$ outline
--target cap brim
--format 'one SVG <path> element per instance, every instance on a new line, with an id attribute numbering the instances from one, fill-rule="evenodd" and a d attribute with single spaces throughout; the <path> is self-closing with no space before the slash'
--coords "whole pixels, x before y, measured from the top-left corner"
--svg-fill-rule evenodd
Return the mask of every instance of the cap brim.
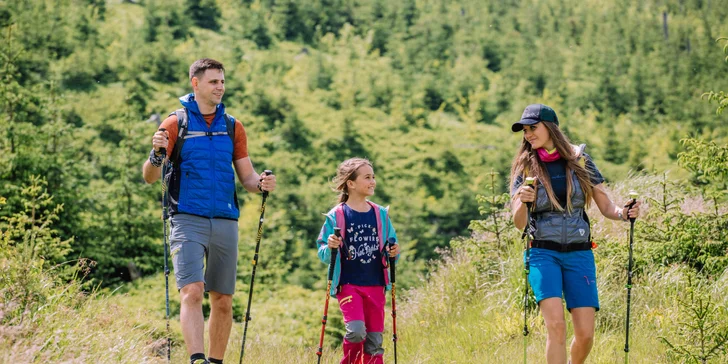
<path id="1" fill-rule="evenodd" d="M 536 124 L 540 122 L 540 120 L 532 119 L 523 119 L 518 122 L 514 123 L 512 126 L 512 131 L 515 132 L 519 132 L 523 130 L 523 126 L 526 125 L 532 125 Z"/>

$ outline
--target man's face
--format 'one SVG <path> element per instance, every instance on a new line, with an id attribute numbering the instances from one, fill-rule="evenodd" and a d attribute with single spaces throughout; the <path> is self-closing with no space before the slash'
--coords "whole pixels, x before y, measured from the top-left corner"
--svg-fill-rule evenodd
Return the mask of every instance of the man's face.
<path id="1" fill-rule="evenodd" d="M 224 81 L 224 74 L 222 70 L 216 69 L 207 69 L 200 78 L 193 77 L 192 82 L 193 88 L 195 92 L 196 101 L 199 103 L 205 103 L 209 105 L 214 106 L 221 103 L 223 95 L 225 91 Z"/>

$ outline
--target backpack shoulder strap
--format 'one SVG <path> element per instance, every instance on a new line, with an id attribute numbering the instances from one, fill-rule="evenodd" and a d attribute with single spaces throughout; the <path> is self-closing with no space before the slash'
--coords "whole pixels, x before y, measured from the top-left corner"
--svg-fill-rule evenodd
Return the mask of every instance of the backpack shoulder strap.
<path id="1" fill-rule="evenodd" d="M 342 237 L 344 236 L 345 230 L 345 216 L 343 208 L 343 203 L 342 203 L 337 204 L 333 209 L 335 214 L 335 218 L 336 226 L 342 230 Z"/>
<path id="2" fill-rule="evenodd" d="M 576 155 L 577 161 L 582 168 L 586 168 L 586 159 L 584 156 L 584 152 L 587 144 L 582 144 L 578 145 L 571 145 Z M 586 211 L 586 209 L 582 209 L 582 216 L 585 221 L 590 228 L 589 236 L 588 237 L 588 241 L 594 244 L 592 240 L 591 229 L 591 225 L 590 220 Z"/>
<path id="3" fill-rule="evenodd" d="M 173 163 L 177 164 L 188 130 L 188 117 L 186 108 L 181 108 L 170 114 L 170 116 L 174 113 L 177 117 L 178 133 L 176 141 L 170 159 Z"/>
<path id="4" fill-rule="evenodd" d="M 573 150 L 576 155 L 577 161 L 581 167 L 585 168 L 585 165 L 586 161 L 584 156 L 583 156 L 586 146 L 586 144 L 581 144 L 577 146 L 576 145 L 572 145 Z"/>
<path id="5" fill-rule="evenodd" d="M 174 162 L 178 161 L 184 143 L 188 136 L 189 118 L 186 108 L 181 108 L 170 114 L 171 115 L 176 115 L 178 120 L 178 131 L 177 140 L 169 160 Z M 235 140 L 235 119 L 231 116 L 227 114 L 224 114 L 224 118 L 226 123 L 226 133 L 230 138 L 233 145 L 233 152 L 234 154 Z M 212 133 L 202 132 L 193 132 L 189 137 L 197 137 L 207 135 L 219 135 L 224 133 L 222 132 L 216 132 Z"/>
<path id="6" fill-rule="evenodd" d="M 230 137 L 233 147 L 233 155 L 234 157 L 235 149 L 235 122 L 236 122 L 235 118 L 230 115 L 226 113 L 225 112 L 224 116 L 226 124 L 228 136 Z"/>

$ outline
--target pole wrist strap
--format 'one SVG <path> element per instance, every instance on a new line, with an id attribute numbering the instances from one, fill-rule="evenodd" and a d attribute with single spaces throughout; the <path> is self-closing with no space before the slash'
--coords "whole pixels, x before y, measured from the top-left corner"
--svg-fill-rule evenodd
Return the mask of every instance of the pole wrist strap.
<path id="1" fill-rule="evenodd" d="M 150 163 L 155 167 L 161 167 L 164 159 L 164 155 L 158 155 L 156 154 L 154 149 L 153 148 L 150 152 L 149 159 Z"/>

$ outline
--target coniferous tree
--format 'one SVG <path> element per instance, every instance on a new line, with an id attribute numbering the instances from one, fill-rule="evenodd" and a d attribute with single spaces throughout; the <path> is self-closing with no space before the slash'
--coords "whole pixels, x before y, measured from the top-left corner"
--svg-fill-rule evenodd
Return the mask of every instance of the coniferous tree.
<path id="1" fill-rule="evenodd" d="M 192 20 L 199 27 L 216 31 L 220 29 L 219 19 L 221 15 L 220 9 L 217 4 L 216 0 L 185 0 L 187 11 L 186 13 Z"/>

